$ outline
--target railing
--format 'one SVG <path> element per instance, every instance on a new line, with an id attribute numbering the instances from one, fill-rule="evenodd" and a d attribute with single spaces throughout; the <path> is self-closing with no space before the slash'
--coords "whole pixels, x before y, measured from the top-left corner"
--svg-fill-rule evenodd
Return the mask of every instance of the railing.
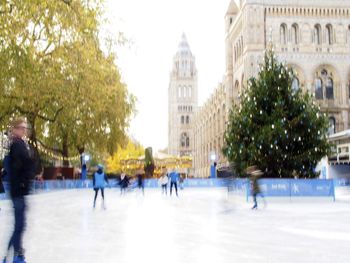
<path id="1" fill-rule="evenodd" d="M 332 180 L 314 179 L 262 179 L 258 181 L 264 196 L 273 197 L 332 197 L 335 201 L 335 187 L 350 187 L 350 179 L 336 179 Z M 248 199 L 251 193 L 251 185 L 249 179 L 234 179 L 186 179 L 183 183 L 183 187 L 188 188 L 213 188 L 217 187 L 226 188 L 229 192 L 244 196 Z M 92 180 L 64 180 L 60 181 L 54 180 L 48 181 L 35 181 L 33 184 L 33 194 L 60 190 L 77 189 L 85 189 L 93 187 Z M 155 188 L 160 187 L 157 179 L 146 179 L 143 185 L 147 188 Z M 111 188 L 112 187 L 119 187 L 119 181 L 114 179 L 108 181 Z M 9 191 L 9 185 L 5 183 L 4 186 L 8 194 Z M 0 198 L 4 199 L 5 195 Z"/>

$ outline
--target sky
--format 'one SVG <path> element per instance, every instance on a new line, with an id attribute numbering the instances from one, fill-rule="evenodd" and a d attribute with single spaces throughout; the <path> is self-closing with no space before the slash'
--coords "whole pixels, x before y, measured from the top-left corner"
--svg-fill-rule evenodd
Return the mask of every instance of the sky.
<path id="1" fill-rule="evenodd" d="M 224 17 L 230 1 L 225 0 L 106 0 L 105 6 L 107 22 L 106 27 L 109 34 L 116 35 L 121 31 L 130 42 L 117 50 L 117 64 L 120 69 L 123 81 L 127 84 L 129 91 L 137 97 L 136 109 L 138 113 L 133 117 L 129 130 L 129 135 L 146 147 L 153 147 L 154 151 L 166 148 L 168 143 L 168 97 L 169 75 L 172 68 L 172 61 L 183 33 L 186 34 L 192 52 L 195 56 L 198 73 L 198 85 L 199 105 L 202 105 L 222 80 L 225 72 L 225 52 Z"/>

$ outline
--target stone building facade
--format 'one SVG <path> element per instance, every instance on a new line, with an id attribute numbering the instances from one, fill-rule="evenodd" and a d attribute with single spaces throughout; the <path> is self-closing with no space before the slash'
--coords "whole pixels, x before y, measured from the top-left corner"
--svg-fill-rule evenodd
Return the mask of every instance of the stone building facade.
<path id="1" fill-rule="evenodd" d="M 170 76 L 170 81 L 168 91 L 168 114 L 169 118 L 168 127 L 168 153 L 177 156 L 192 156 L 194 148 L 194 137 L 193 133 L 194 127 L 194 114 L 197 110 L 198 102 L 197 75 L 197 71 L 195 62 L 195 58 L 192 53 L 185 35 L 183 33 L 182 39 L 178 47 L 178 50 L 173 59 L 173 67 Z"/>
<path id="2" fill-rule="evenodd" d="M 239 98 L 249 78 L 257 75 L 260 64 L 263 58 L 263 53 L 269 43 L 273 45 L 275 53 L 280 61 L 284 62 L 296 72 L 297 76 L 293 83 L 296 88 L 300 88 L 311 93 L 323 112 L 328 113 L 330 134 L 344 130 L 349 128 L 350 108 L 350 0 L 334 0 L 330 1 L 318 0 L 305 0 L 301 1 L 291 0 L 241 0 L 238 5 L 232 0 L 227 11 L 225 18 L 226 38 L 226 69 L 224 81 L 200 110 L 197 114 L 195 132 L 196 130 L 196 153 L 194 157 L 195 175 L 205 177 L 209 176 L 210 162 L 207 155 L 216 151 L 218 158 L 218 164 L 227 164 L 219 149 L 222 144 L 222 139 L 225 127 L 209 120 L 220 119 L 228 120 L 228 112 L 233 103 L 239 103 Z M 222 127 L 212 134 L 203 129 L 204 122 L 209 131 L 215 130 L 215 127 Z M 217 111 L 225 105 L 225 111 Z M 225 94 L 224 98 L 221 94 Z"/>
<path id="3" fill-rule="evenodd" d="M 202 107 L 200 107 L 196 113 L 194 133 L 195 141 L 195 149 L 193 161 L 194 171 L 194 177 L 209 177 L 210 165 L 214 161 L 218 163 L 218 167 L 226 164 L 225 159 L 220 150 L 223 147 L 225 130 L 228 119 L 228 110 L 227 106 L 229 103 L 229 95 L 223 83 L 219 83 L 214 92 Z M 214 156 L 215 160 L 211 160 Z"/>

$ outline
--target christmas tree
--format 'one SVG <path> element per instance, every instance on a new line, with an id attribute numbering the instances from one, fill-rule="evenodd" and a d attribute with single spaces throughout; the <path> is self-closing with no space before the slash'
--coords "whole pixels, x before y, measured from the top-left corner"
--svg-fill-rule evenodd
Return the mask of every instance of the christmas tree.
<path id="1" fill-rule="evenodd" d="M 145 149 L 145 162 L 144 167 L 145 175 L 148 177 L 153 177 L 155 167 L 154 162 L 152 151 L 152 149 L 153 148 L 149 147 Z"/>
<path id="2" fill-rule="evenodd" d="M 251 165 L 256 165 L 265 172 L 264 177 L 290 178 L 296 175 L 303 178 L 313 178 L 317 176 L 314 169 L 320 160 L 329 153 L 330 146 L 327 140 L 328 123 L 326 115 L 322 113 L 308 92 L 305 92 L 298 88 L 292 87 L 292 82 L 296 76 L 293 71 L 277 61 L 272 50 L 266 52 L 257 78 L 251 78 L 248 82 L 248 86 L 240 98 L 240 103 L 231 109 L 229 122 L 225 136 L 225 145 L 222 152 L 233 165 L 236 175 L 245 176 L 245 169 Z"/>

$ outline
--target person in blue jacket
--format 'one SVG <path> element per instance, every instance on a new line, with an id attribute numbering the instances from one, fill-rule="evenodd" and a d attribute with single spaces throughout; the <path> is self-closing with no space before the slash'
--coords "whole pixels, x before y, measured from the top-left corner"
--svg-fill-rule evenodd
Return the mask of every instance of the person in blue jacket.
<path id="1" fill-rule="evenodd" d="M 174 185 L 176 193 L 177 197 L 178 195 L 178 193 L 177 184 L 179 180 L 179 174 L 174 168 L 169 175 L 170 183 L 170 197 L 172 194 L 172 189 Z"/>
<path id="2" fill-rule="evenodd" d="M 104 195 L 104 189 L 106 185 L 107 184 L 109 183 L 107 177 L 103 171 L 103 167 L 100 163 L 97 167 L 97 171 L 93 174 L 93 186 L 95 193 L 94 202 L 93 207 L 95 208 L 97 198 L 99 190 L 101 190 L 102 200 L 102 206 L 105 210 Z"/>

